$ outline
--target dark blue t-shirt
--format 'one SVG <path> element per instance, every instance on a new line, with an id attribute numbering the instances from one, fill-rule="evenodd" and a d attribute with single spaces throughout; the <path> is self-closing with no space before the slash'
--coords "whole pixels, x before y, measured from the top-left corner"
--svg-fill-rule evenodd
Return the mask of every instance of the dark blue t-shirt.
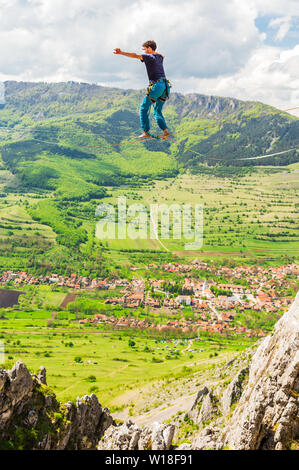
<path id="1" fill-rule="evenodd" d="M 148 76 L 150 81 L 155 81 L 160 79 L 161 78 L 165 78 L 165 74 L 163 66 L 163 61 L 164 57 L 162 55 L 158 54 L 142 54 L 142 58 L 144 59 L 140 60 L 145 63 L 147 71 Z"/>

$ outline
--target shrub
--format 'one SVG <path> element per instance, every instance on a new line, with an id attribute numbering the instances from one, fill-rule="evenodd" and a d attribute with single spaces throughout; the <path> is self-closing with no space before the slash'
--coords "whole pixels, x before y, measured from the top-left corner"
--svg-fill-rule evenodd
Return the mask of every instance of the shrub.
<path id="1" fill-rule="evenodd" d="M 152 357 L 152 362 L 156 363 L 160 363 L 165 362 L 163 360 L 155 357 Z"/>
<path id="2" fill-rule="evenodd" d="M 96 382 L 97 379 L 96 378 L 94 375 L 91 375 L 89 376 L 85 379 L 87 382 Z"/>

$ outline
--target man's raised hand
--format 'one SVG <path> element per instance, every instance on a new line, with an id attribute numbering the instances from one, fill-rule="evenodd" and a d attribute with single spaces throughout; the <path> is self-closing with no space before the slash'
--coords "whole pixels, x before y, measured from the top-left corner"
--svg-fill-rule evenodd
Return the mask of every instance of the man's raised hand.
<path id="1" fill-rule="evenodd" d="M 138 59 L 142 60 L 142 56 L 138 54 L 130 52 L 124 52 L 119 48 L 115 48 L 114 50 L 114 54 L 121 55 L 122 55 L 126 57 Z"/>

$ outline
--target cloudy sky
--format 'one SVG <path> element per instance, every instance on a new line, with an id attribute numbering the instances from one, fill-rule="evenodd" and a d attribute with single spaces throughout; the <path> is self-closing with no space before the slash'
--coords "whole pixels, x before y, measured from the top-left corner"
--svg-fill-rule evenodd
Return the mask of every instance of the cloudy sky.
<path id="1" fill-rule="evenodd" d="M 113 48 L 118 47 L 125 51 L 141 52 L 141 44 L 148 39 L 155 39 L 159 49 L 165 56 L 165 68 L 175 91 L 186 93 L 193 92 L 261 101 L 285 109 L 299 106 L 299 0 L 149 0 L 90 0 L 0 0 L 0 80 L 53 81 L 82 81 L 124 88 L 144 88 L 147 80 L 144 64 L 139 61 L 112 54 Z"/>

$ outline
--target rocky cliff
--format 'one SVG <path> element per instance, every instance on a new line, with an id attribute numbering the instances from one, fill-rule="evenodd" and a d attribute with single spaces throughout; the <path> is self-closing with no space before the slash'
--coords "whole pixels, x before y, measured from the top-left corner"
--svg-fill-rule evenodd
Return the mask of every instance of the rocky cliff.
<path id="1" fill-rule="evenodd" d="M 178 449 L 225 449 L 243 450 L 272 449 L 279 450 L 297 447 L 299 439 L 299 293 L 288 312 L 278 321 L 272 334 L 263 340 L 252 357 L 249 352 L 240 360 L 230 361 L 218 375 L 223 378 L 225 370 L 230 370 L 231 381 L 217 382 L 214 387 L 201 385 L 195 401 L 186 418 L 195 423 L 200 431 L 192 437 L 192 444 L 188 443 L 182 444 Z M 38 375 L 31 375 L 23 363 L 18 362 L 10 371 L 0 370 L 0 448 L 35 449 L 85 449 L 114 450 L 169 450 L 175 437 L 175 424 L 163 424 L 157 423 L 141 428 L 130 421 L 116 425 L 108 410 L 102 408 L 95 395 L 87 396 L 77 400 L 75 404 L 71 402 L 61 405 L 46 384 L 46 372 L 43 367 Z"/>
<path id="2" fill-rule="evenodd" d="M 170 450 L 174 432 L 174 425 L 155 423 L 151 426 L 140 428 L 130 421 L 117 426 L 107 408 L 102 408 L 95 394 L 77 399 L 76 403 L 70 402 L 63 405 L 57 401 L 55 396 L 46 383 L 46 370 L 42 367 L 38 375 L 31 374 L 22 362 L 17 362 L 13 368 L 7 371 L 0 369 L 0 450 L 93 450 L 97 449 L 118 450 Z"/>
<path id="3" fill-rule="evenodd" d="M 22 449 L 56 450 L 73 449 L 77 450 L 90 449 L 95 449 L 99 440 L 106 430 L 113 422 L 108 409 L 103 409 L 94 394 L 77 399 L 76 403 L 69 402 L 64 405 L 60 404 L 53 393 L 46 385 L 46 371 L 42 367 L 39 375 L 31 375 L 23 363 L 17 362 L 10 371 L 0 370 L 0 449 Z"/>
<path id="4" fill-rule="evenodd" d="M 156 422 L 151 425 L 141 428 L 129 420 L 128 422 L 116 427 L 111 426 L 106 432 L 99 443 L 98 450 L 169 450 L 171 447 L 175 429 L 175 426 L 171 424 L 163 424 Z"/>
<path id="5" fill-rule="evenodd" d="M 279 450 L 288 449 L 299 440 L 299 436 L 299 292 L 289 311 L 278 321 L 272 334 L 265 338 L 259 346 L 254 355 L 248 368 L 244 368 L 239 371 L 225 390 L 220 390 L 216 396 L 206 388 L 200 391 L 189 415 L 202 424 L 202 417 L 212 419 L 213 423 L 205 427 L 194 440 L 192 445 L 184 445 L 180 448 L 205 449 L 219 449 L 226 448 L 234 450 Z"/>
<path id="6" fill-rule="evenodd" d="M 299 292 L 290 310 L 277 322 L 273 334 L 265 338 L 253 357 L 250 368 L 248 384 L 241 397 L 238 405 L 231 419 L 222 436 L 224 444 L 233 449 L 287 449 L 294 440 L 299 438 Z"/>

